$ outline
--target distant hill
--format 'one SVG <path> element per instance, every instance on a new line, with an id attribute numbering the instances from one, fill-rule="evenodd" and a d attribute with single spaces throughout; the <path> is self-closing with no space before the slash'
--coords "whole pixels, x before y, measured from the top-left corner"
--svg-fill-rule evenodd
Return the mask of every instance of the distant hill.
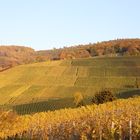
<path id="1" fill-rule="evenodd" d="M 38 55 L 46 57 L 51 60 L 66 59 L 84 58 L 99 56 L 136 56 L 140 55 L 140 39 L 117 39 L 119 40 L 115 40 L 100 42 L 96 43 L 92 44 L 92 43 L 85 45 L 80 45 L 69 47 L 65 47 L 60 49 L 56 49 L 45 51 L 38 51 L 37 53 Z"/>
<path id="2" fill-rule="evenodd" d="M 86 58 L 98 56 L 139 56 L 140 54 L 140 39 L 117 39 L 119 40 L 114 40 L 101 42 L 92 44 L 72 46 L 70 47 L 66 47 L 58 49 L 47 50 L 39 51 L 35 51 L 31 48 L 19 46 L 0 46 L 0 71 L 2 71 L 16 65 L 23 64 L 31 63 L 36 62 L 40 62 L 48 60 L 54 60 L 69 59 L 82 58 Z"/>
<path id="3" fill-rule="evenodd" d="M 86 104 L 91 103 L 91 99 L 96 92 L 106 88 L 110 90 L 115 94 L 120 97 L 127 98 L 136 95 L 140 95 L 140 56 L 121 56 L 119 57 L 103 57 L 89 58 L 68 60 L 64 60 L 43 62 L 31 64 L 17 66 L 8 70 L 4 71 L 0 73 L 0 104 L 11 107 L 12 105 L 15 110 L 19 113 L 23 114 L 33 112 L 37 112 L 41 111 L 52 110 L 68 107 L 74 107 L 73 99 L 76 92 L 80 92 L 83 96 Z"/>
<path id="4" fill-rule="evenodd" d="M 21 46 L 0 46 L 0 71 L 10 68 L 13 66 L 17 65 L 22 64 L 30 63 L 35 61 L 35 55 L 36 55 L 34 50 L 30 48 Z"/>

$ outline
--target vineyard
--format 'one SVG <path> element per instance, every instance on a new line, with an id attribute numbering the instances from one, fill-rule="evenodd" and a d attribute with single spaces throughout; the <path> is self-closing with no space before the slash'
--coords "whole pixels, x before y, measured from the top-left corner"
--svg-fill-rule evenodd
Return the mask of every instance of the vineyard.
<path id="1" fill-rule="evenodd" d="M 132 140 L 140 140 L 140 97 L 135 98 L 125 99 L 121 99 L 103 104 L 97 105 L 92 105 L 79 108 L 75 109 L 63 109 L 58 111 L 46 112 L 37 113 L 33 115 L 27 115 L 19 116 L 12 112 L 0 112 L 0 138 L 2 139 L 7 138 L 12 139 L 16 138 L 23 139 L 30 139 L 37 140 L 35 139 L 50 140 L 89 140 L 127 140 L 125 139 Z"/>
<path id="2" fill-rule="evenodd" d="M 92 98 L 95 93 L 101 90 L 106 88 L 110 90 L 115 94 L 125 98 L 123 94 L 128 93 L 126 97 L 130 97 L 134 95 L 134 91 L 139 96 L 140 84 L 140 56 L 132 56 L 130 57 L 103 57 L 80 59 L 67 60 L 51 61 L 17 66 L 2 72 L 0 72 L 0 107 L 7 107 L 13 108 L 21 114 L 26 114 L 30 113 L 50 110 L 54 110 L 53 107 L 58 109 L 68 107 L 74 107 L 72 98 L 76 92 L 80 92 L 84 97 L 86 104 L 89 104 L 89 98 Z M 46 105 L 41 108 L 44 101 Z M 50 105 L 50 101 L 54 105 L 52 106 Z M 33 109 L 37 107 L 39 109 Z"/>

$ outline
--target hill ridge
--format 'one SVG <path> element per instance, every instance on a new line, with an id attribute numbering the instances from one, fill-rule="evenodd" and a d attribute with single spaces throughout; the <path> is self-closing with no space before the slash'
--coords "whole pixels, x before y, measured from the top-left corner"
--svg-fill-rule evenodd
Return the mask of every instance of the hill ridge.
<path id="1" fill-rule="evenodd" d="M 56 49 L 48 50 L 36 51 L 31 48 L 22 46 L 0 46 L 0 71 L 6 70 L 16 65 L 23 64 L 39 62 L 50 60 L 72 59 L 83 58 L 87 58 L 101 56 L 99 57 L 106 56 L 117 56 L 115 57 L 122 56 L 140 56 L 140 39 L 116 39 L 118 40 L 102 41 L 104 42 L 91 43 L 83 45 L 82 44 L 80 45 L 75 46 L 67 47 Z"/>

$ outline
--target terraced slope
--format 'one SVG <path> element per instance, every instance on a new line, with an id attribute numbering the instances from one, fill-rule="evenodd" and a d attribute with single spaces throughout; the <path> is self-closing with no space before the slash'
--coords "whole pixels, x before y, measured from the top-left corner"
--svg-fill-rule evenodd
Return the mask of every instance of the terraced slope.
<path id="1" fill-rule="evenodd" d="M 138 89 L 140 84 L 140 57 L 101 57 L 99 58 L 77 59 L 71 60 L 51 61 L 40 63 L 31 64 L 25 65 L 21 65 L 0 73 L 0 105 L 13 105 L 15 106 L 23 104 L 34 104 L 38 102 L 46 102 L 50 100 L 54 100 L 55 101 L 60 100 L 69 99 L 73 98 L 75 92 L 81 92 L 85 98 L 88 97 L 93 96 L 94 93 L 104 88 L 108 88 L 116 93 L 131 91 Z M 68 103 L 68 102 L 62 105 L 65 106 Z"/>

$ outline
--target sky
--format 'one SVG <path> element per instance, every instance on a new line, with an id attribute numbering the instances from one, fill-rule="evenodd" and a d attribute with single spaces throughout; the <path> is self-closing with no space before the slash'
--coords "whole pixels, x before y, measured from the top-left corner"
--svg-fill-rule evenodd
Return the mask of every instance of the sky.
<path id="1" fill-rule="evenodd" d="M 0 0 L 0 45 L 15 45 L 28 46 L 33 48 L 36 50 L 43 50 L 55 48 L 66 47 L 75 45 L 93 43 L 110 40 L 121 38 L 140 38 L 140 0 Z"/>

